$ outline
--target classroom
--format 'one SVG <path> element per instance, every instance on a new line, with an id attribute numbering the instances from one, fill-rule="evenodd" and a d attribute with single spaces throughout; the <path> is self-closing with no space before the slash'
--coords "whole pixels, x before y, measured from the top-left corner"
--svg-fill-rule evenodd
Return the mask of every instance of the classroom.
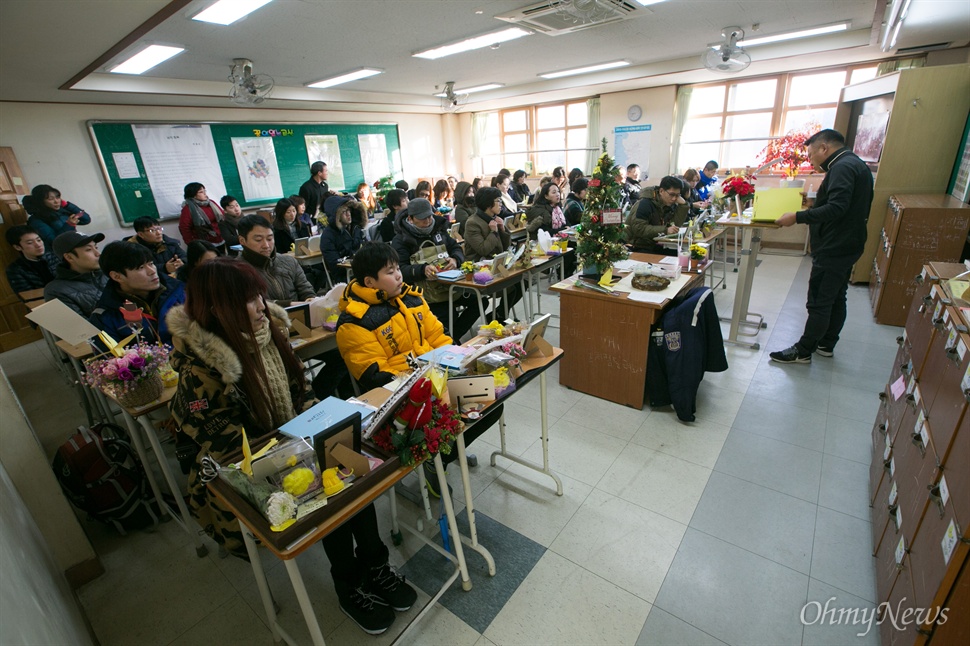
<path id="1" fill-rule="evenodd" d="M 586 292 L 544 265 L 523 279 L 514 317 L 551 314 L 535 347 L 549 357 L 504 401 L 503 421 L 468 439 L 469 461 L 455 451 L 444 498 L 431 498 L 434 519 L 422 509 L 424 472 L 369 500 L 390 567 L 418 596 L 382 635 L 368 635 L 343 606 L 325 540 L 284 561 L 274 544 L 260 546 L 262 579 L 244 559 L 225 555 L 192 519 L 184 528 L 177 518 L 125 536 L 70 505 L 50 467 L 59 446 L 110 402 L 77 386 L 80 371 L 23 316 L 30 308 L 7 281 L 0 281 L 0 467 L 1 643 L 272 643 L 379 644 L 951 644 L 970 634 L 970 559 L 962 473 L 970 473 L 970 412 L 931 414 L 930 390 L 959 384 L 970 336 L 958 322 L 970 309 L 939 294 L 970 255 L 970 4 L 945 0 L 694 1 L 690 0 L 123 0 L 4 0 L 0 7 L 0 230 L 26 223 L 23 198 L 45 183 L 91 216 L 77 233 L 104 236 L 98 248 L 135 236 L 135 218 L 155 217 L 165 237 L 186 246 L 179 225 L 183 185 L 201 181 L 213 201 L 233 194 L 245 215 L 267 213 L 311 179 L 312 149 L 327 159 L 331 191 L 350 194 L 379 180 L 491 182 L 501 169 L 520 171 L 533 195 L 558 166 L 596 181 L 602 152 L 657 201 L 671 177 L 689 201 L 692 187 L 678 178 L 715 160 L 717 185 L 755 173 L 758 188 L 816 198 L 829 169 L 804 155 L 787 171 L 776 160 L 819 130 L 835 129 L 872 178 L 857 259 L 847 267 L 846 317 L 837 351 L 778 360 L 773 356 L 797 341 L 810 320 L 817 240 L 797 215 L 792 226 L 728 223 L 689 282 L 708 292 L 728 369 L 704 373 L 695 395 L 696 419 L 685 423 L 679 408 L 652 406 L 645 388 L 651 325 L 672 309 L 668 300 L 626 309 L 627 298 Z M 186 493 L 164 407 L 150 416 L 113 416 L 167 461 L 153 469 L 163 492 L 170 471 Z M 931 487 L 946 473 L 939 529 L 921 490 L 919 520 L 906 510 L 912 496 L 900 482 L 898 518 L 894 475 L 930 454 L 936 463 L 916 475 Z M 949 608 L 951 622 L 894 623 L 877 609 L 906 597 Z M 212 149 L 197 157 L 154 155 L 145 138 L 184 130 Z M 246 177 L 243 147 L 272 154 L 273 187 Z M 150 45 L 171 50 L 142 74 L 112 71 Z M 935 532 L 955 539 L 938 564 L 922 565 L 920 547 Z M 953 341 L 912 325 L 926 307 L 925 330 L 952 310 Z M 450 521 L 468 538 L 443 558 L 439 533 Z M 961 356 L 938 363 L 914 364 L 918 344 Z M 316 328 L 299 334 L 292 355 L 308 360 Z M 892 444 L 878 426 L 917 425 Z M 921 593 L 917 575 L 932 572 L 939 586 Z M 225 2 L 231 15 L 208 22 L 204 13 Z M 936 426 L 944 416 L 956 430 L 943 444 Z M 319 344 L 339 359 L 339 331 Z M 5 267 L 22 255 L 0 243 Z M 723 217 L 745 205 L 727 197 Z"/>

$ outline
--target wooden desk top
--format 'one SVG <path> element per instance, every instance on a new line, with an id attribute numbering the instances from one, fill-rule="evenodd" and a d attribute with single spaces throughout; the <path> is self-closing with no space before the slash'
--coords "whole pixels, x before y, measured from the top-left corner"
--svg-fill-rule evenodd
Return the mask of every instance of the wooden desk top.
<path id="1" fill-rule="evenodd" d="M 94 350 L 90 343 L 84 342 L 75 345 L 63 340 L 58 340 L 55 345 L 71 357 L 78 360 L 83 360 L 94 355 Z"/>
<path id="2" fill-rule="evenodd" d="M 627 292 L 615 292 L 611 294 L 606 294 L 588 289 L 574 287 L 574 277 L 569 277 L 551 287 L 552 290 L 562 293 L 580 294 L 584 296 L 605 300 L 612 302 L 627 301 L 634 305 L 655 310 L 659 310 L 666 306 L 670 299 L 661 303 L 651 303 L 629 300 Z M 711 261 L 699 265 L 697 261 L 691 259 L 691 268 L 688 279 L 681 288 L 679 294 L 703 284 L 704 274 L 711 267 Z M 641 262 L 656 263 L 669 256 L 639 253 L 631 253 L 630 260 Z M 630 272 L 623 272 L 624 276 Z"/>
<path id="3" fill-rule="evenodd" d="M 23 301 L 28 302 L 40 299 L 43 300 L 44 296 L 44 288 L 38 288 L 40 289 L 29 290 L 21 292 L 18 292 L 18 295 Z"/>

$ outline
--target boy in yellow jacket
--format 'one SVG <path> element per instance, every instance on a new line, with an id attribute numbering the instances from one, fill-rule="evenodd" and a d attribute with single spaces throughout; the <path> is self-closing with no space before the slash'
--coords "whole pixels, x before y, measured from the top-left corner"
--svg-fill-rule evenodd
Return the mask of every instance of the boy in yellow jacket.
<path id="1" fill-rule="evenodd" d="M 393 380 L 396 375 L 408 370 L 407 355 L 419 356 L 436 348 L 453 343 L 442 324 L 430 310 L 419 288 L 405 284 L 398 264 L 398 255 L 389 244 L 371 242 L 364 244 L 354 256 L 352 262 L 354 278 L 345 289 L 340 302 L 341 313 L 337 325 L 337 341 L 339 350 L 349 370 L 364 391 L 383 385 Z"/>

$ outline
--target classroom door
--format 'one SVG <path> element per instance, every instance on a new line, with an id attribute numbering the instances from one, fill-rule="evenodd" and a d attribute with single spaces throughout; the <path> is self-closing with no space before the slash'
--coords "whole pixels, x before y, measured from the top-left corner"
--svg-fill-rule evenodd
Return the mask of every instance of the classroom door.
<path id="1" fill-rule="evenodd" d="M 12 148 L 8 147 L 0 147 L 0 238 L 10 226 L 26 223 L 27 215 L 19 201 L 21 196 L 29 191 Z M 18 296 L 12 290 L 4 274 L 0 281 L 0 353 L 36 340 L 41 337 L 39 330 L 31 327 L 25 316 L 27 309 Z M 0 263 L 4 269 L 19 256 L 4 240 L 0 245 Z"/>

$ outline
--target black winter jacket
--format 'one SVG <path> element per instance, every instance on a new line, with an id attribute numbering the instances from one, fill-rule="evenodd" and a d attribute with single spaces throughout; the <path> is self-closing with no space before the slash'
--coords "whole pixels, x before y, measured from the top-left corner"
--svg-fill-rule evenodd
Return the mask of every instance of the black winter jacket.
<path id="1" fill-rule="evenodd" d="M 458 267 L 464 262 L 464 255 L 460 246 L 448 233 L 450 225 L 446 219 L 440 216 L 433 216 L 435 224 L 430 234 L 422 235 L 417 234 L 415 229 L 405 221 L 401 221 L 401 230 L 392 240 L 391 245 L 398 254 L 402 274 L 404 282 L 413 285 L 424 286 L 426 279 L 424 271 L 427 264 L 411 264 L 411 256 L 418 251 L 424 242 L 429 241 L 435 245 L 445 245 L 448 256 L 455 259 Z"/>
<path id="2" fill-rule="evenodd" d="M 809 224 L 812 259 L 851 265 L 862 255 L 867 237 L 867 222 L 873 197 L 873 182 L 872 173 L 864 162 L 847 148 L 842 148 L 831 155 L 820 167 L 827 173 L 817 192 L 815 204 L 812 208 L 796 213 L 796 223 Z"/>

